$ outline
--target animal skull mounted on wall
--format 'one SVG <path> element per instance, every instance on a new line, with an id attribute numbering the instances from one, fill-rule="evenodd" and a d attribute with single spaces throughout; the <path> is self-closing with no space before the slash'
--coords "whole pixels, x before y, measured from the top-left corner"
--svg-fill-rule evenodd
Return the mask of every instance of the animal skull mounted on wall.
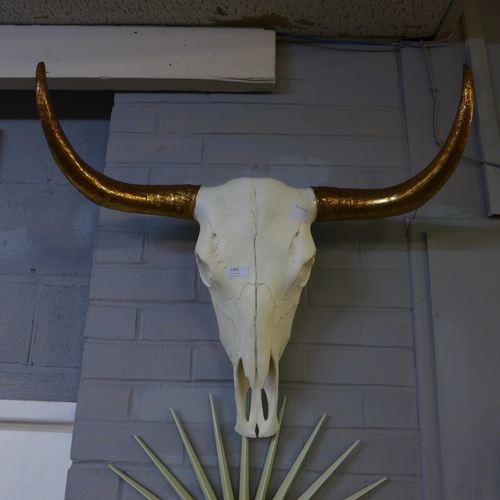
<path id="1" fill-rule="evenodd" d="M 40 63 L 37 69 L 37 102 L 45 135 L 56 162 L 73 185 L 91 201 L 108 208 L 131 212 L 197 220 L 201 227 L 195 251 L 201 277 L 210 292 L 219 327 L 221 341 L 233 365 L 237 416 L 236 431 L 248 437 L 266 437 L 277 433 L 278 363 L 290 336 L 292 323 L 302 288 L 307 283 L 314 260 L 315 247 L 310 230 L 311 223 L 335 220 L 353 220 L 389 217 L 413 211 L 425 203 L 441 189 L 458 165 L 467 141 L 473 114 L 473 86 L 470 68 L 464 67 L 461 101 L 449 136 L 435 159 L 420 173 L 398 185 L 380 189 L 350 189 L 330 187 L 293 188 L 273 179 L 237 179 L 217 187 L 204 187 L 191 185 L 147 186 L 119 182 L 97 172 L 83 161 L 73 149 L 62 130 L 51 106 L 46 84 L 45 65 Z M 245 411 L 246 394 L 251 389 L 251 404 L 248 418 Z"/>

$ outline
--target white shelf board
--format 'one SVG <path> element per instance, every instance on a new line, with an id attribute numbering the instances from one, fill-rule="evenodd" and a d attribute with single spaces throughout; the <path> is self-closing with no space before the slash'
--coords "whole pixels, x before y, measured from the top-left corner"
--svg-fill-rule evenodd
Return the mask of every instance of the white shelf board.
<path id="1" fill-rule="evenodd" d="M 0 400 L 0 422 L 33 423 L 68 424 L 73 424 L 75 420 L 76 403 L 68 402 L 25 401 L 23 400 Z"/>
<path id="2" fill-rule="evenodd" d="M 42 60 L 46 63 L 50 89 L 61 89 L 148 91 L 273 92 L 275 84 L 275 31 L 247 28 L 160 27 L 108 26 L 5 26 L 0 26 L 0 89 L 22 89 L 33 88 L 36 64 Z"/>

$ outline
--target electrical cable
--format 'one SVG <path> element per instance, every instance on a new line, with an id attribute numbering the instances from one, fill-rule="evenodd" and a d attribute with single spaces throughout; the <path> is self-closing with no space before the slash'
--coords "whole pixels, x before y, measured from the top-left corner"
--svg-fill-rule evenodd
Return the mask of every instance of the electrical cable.
<path id="1" fill-rule="evenodd" d="M 304 42 L 309 42 L 315 44 L 323 44 L 331 46 L 337 45 L 342 46 L 386 47 L 398 50 L 407 47 L 419 47 L 441 44 L 449 40 L 453 35 L 455 30 L 455 26 L 450 34 L 446 37 L 442 39 L 425 41 L 421 40 L 404 40 L 397 42 L 391 42 L 346 39 L 332 39 L 293 34 L 288 33 L 276 32 L 276 37 L 291 38 Z M 338 47 L 337 50 L 347 50 Z"/>
<path id="2" fill-rule="evenodd" d="M 437 93 L 437 88 L 435 83 L 434 74 L 428 51 L 427 46 L 422 46 L 425 59 L 427 65 L 428 73 L 430 81 L 430 90 L 432 94 L 434 103 L 433 122 L 433 129 L 435 141 L 438 145 L 442 146 L 444 142 L 441 138 L 439 127 L 439 122 L 438 118 L 440 105 L 439 100 Z"/>

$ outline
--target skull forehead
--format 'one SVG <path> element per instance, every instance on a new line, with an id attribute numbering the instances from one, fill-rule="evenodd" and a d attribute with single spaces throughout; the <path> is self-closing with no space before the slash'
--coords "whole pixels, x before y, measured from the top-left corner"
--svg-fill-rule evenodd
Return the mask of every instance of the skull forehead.
<path id="1" fill-rule="evenodd" d="M 314 220 L 316 213 L 316 200 L 311 188 L 301 189 L 291 187 L 278 180 L 266 178 L 239 178 L 217 187 L 202 187 L 198 193 L 195 211 L 195 217 L 203 230 L 206 226 L 230 234 L 236 229 L 244 228 L 244 232 L 251 231 L 252 226 L 258 221 L 264 231 L 267 227 L 280 227 L 284 230 L 288 229 L 293 230 L 297 225 L 297 220 L 290 215 L 295 204 L 305 209 L 309 212 L 308 226 Z"/>

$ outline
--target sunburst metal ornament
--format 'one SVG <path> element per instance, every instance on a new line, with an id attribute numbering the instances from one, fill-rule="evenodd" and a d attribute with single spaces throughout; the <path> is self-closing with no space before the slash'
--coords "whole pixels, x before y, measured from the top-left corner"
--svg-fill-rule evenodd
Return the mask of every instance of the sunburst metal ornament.
<path id="1" fill-rule="evenodd" d="M 223 496 L 223 500 L 235 500 L 230 480 L 227 462 L 217 416 L 211 394 L 210 400 L 214 432 Z M 198 459 L 174 411 L 171 410 L 174 420 L 200 486 L 205 500 L 218 500 Z M 271 500 L 284 500 L 299 470 L 311 447 L 326 416 L 326 413 L 320 420 L 277 491 Z M 195 500 L 140 438 L 134 434 L 136 440 L 176 493 L 181 500 Z M 271 439 L 255 500 L 265 500 L 267 494 L 278 443 L 280 431 Z M 248 438 L 242 436 L 240 468 L 239 500 L 250 500 L 249 487 L 249 457 Z M 297 500 L 310 500 L 318 490 L 358 444 L 360 440 L 356 440 Z M 162 500 L 113 465 L 108 465 L 111 469 L 148 500 Z M 388 479 L 384 477 L 344 499 L 345 500 L 354 500 L 358 499 Z M 286 402 L 286 397 L 282 405 L 279 416 L 280 429 Z"/>

